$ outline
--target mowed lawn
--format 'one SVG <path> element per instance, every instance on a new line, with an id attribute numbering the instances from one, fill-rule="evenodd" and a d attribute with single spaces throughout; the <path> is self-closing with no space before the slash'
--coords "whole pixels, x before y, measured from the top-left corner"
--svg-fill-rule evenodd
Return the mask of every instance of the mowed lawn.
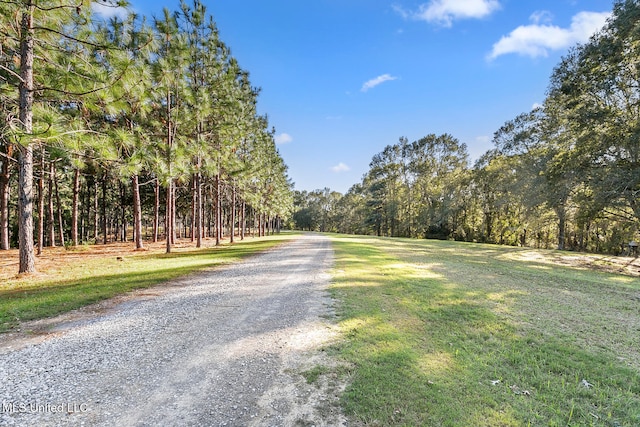
<path id="1" fill-rule="evenodd" d="M 196 249 L 188 242 L 174 248 L 172 253 L 166 254 L 163 243 L 147 244 L 147 251 L 134 251 L 131 244 L 122 244 L 82 246 L 68 251 L 62 248 L 47 248 L 45 254 L 37 259 L 38 273 L 31 275 L 17 275 L 17 249 L 0 256 L 0 332 L 20 330 L 22 322 L 50 317 L 139 289 L 147 288 L 200 271 L 235 262 L 269 249 L 293 238 L 296 233 L 284 233 L 279 235 L 260 238 L 248 238 L 233 244 Z"/>
<path id="2" fill-rule="evenodd" d="M 346 236 L 333 236 L 336 257 L 332 293 L 338 300 L 339 323 L 343 338 L 332 349 L 344 360 L 350 383 L 341 400 L 348 415 L 364 426 L 640 426 L 640 278 L 626 274 L 605 272 L 571 261 L 571 255 L 580 260 L 579 254 L 467 243 Z M 597 264 L 598 257 L 591 257 L 591 264 Z"/>

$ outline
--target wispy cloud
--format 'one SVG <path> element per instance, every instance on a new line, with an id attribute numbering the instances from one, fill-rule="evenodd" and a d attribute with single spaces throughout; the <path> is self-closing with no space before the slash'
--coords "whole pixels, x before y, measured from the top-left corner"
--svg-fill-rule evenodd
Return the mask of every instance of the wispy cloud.
<path id="1" fill-rule="evenodd" d="M 282 133 L 280 134 L 275 136 L 275 141 L 277 145 L 281 145 L 293 142 L 293 137 L 290 135 L 286 133 Z"/>
<path id="2" fill-rule="evenodd" d="M 351 169 L 349 166 L 344 163 L 340 162 L 338 165 L 331 167 L 331 169 L 334 173 L 338 173 L 350 171 Z"/>
<path id="3" fill-rule="evenodd" d="M 482 144 L 487 144 L 491 142 L 491 137 L 486 135 L 480 135 L 482 136 L 477 136 L 475 139 L 476 142 Z"/>
<path id="4" fill-rule="evenodd" d="M 420 20 L 441 25 L 445 27 L 451 27 L 454 20 L 471 19 L 479 19 L 488 16 L 500 8 L 500 4 L 498 0 L 432 0 L 428 3 L 421 4 L 416 11 L 408 11 L 397 5 L 393 6 L 394 10 L 405 19 L 411 19 Z"/>
<path id="5" fill-rule="evenodd" d="M 503 37 L 493 45 L 492 51 L 487 58 L 493 60 L 500 56 L 513 53 L 534 58 L 548 56 L 549 51 L 565 49 L 573 45 L 586 42 L 593 34 L 604 26 L 610 14 L 609 12 L 581 12 L 574 16 L 569 29 L 547 24 L 540 24 L 541 17 L 549 17 L 538 12 L 531 17 L 532 24 L 518 27 L 508 35 Z"/>
<path id="6" fill-rule="evenodd" d="M 397 77 L 392 76 L 389 74 L 384 74 L 368 81 L 364 83 L 361 89 L 362 92 L 366 92 L 371 89 L 385 82 L 390 81 L 397 80 Z"/>
<path id="7" fill-rule="evenodd" d="M 550 23 L 553 21 L 553 15 L 551 12 L 542 10 L 544 11 L 537 11 L 533 13 L 530 17 L 530 20 L 533 24 Z"/>
<path id="8" fill-rule="evenodd" d="M 92 12 L 100 17 L 105 19 L 109 19 L 114 17 L 118 17 L 122 19 L 126 18 L 129 12 L 126 8 L 117 6 L 117 2 L 110 0 L 99 0 L 91 3 Z"/>
<path id="9" fill-rule="evenodd" d="M 402 7 L 401 5 L 397 4 L 393 4 L 392 6 L 393 10 L 397 13 L 404 19 L 410 19 L 411 17 L 411 12 Z"/>

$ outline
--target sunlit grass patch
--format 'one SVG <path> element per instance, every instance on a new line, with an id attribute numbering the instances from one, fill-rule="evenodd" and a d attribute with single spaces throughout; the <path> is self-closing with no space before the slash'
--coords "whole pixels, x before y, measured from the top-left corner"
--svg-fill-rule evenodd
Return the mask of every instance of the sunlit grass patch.
<path id="1" fill-rule="evenodd" d="M 122 254 L 91 258 L 80 255 L 71 259 L 62 258 L 58 264 L 42 273 L 24 277 L 20 276 L 9 279 L 0 285 L 0 332 L 10 330 L 18 326 L 20 322 L 48 317 L 73 310 L 136 289 L 146 288 L 202 270 L 233 262 L 275 246 L 293 237 L 288 234 L 258 239 L 249 239 L 233 245 L 200 249 L 177 249 L 172 253 L 129 252 Z"/>
<path id="2" fill-rule="evenodd" d="M 339 313 L 344 341 L 336 347 L 340 355 L 354 367 L 350 384 L 343 397 L 343 405 L 348 414 L 367 425 L 518 426 L 615 425 L 640 426 L 640 361 L 637 337 L 640 333 L 640 301 L 634 298 L 640 289 L 640 281 L 636 278 L 539 261 L 550 255 L 528 250 L 474 244 L 398 239 L 381 239 L 337 236 L 333 239 L 337 258 L 333 292 L 340 302 Z"/>

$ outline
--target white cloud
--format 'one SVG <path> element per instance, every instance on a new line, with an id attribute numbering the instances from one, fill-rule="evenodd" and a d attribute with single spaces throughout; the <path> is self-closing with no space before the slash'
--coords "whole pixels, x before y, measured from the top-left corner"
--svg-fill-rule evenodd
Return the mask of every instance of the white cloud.
<path id="1" fill-rule="evenodd" d="M 331 169 L 334 173 L 338 173 L 350 171 L 351 168 L 347 165 L 341 162 L 338 165 L 331 167 Z"/>
<path id="2" fill-rule="evenodd" d="M 365 92 L 385 82 L 390 81 L 397 80 L 397 77 L 392 76 L 389 74 L 384 74 L 368 81 L 364 83 L 361 89 L 362 92 Z"/>
<path id="3" fill-rule="evenodd" d="M 552 22 L 553 20 L 553 15 L 548 11 L 536 11 L 530 16 L 530 20 L 533 24 L 548 23 Z"/>
<path id="4" fill-rule="evenodd" d="M 410 19 L 422 20 L 431 23 L 436 23 L 447 27 L 451 27 L 454 20 L 467 19 L 475 19 L 484 18 L 500 8 L 500 4 L 498 0 L 431 0 L 430 2 L 420 5 L 417 11 L 413 12 L 408 11 L 397 5 L 392 8 L 405 19 Z"/>
<path id="5" fill-rule="evenodd" d="M 534 24 L 518 27 L 507 36 L 503 36 L 500 41 L 494 44 L 492 51 L 488 56 L 489 61 L 502 55 L 514 53 L 525 56 L 536 57 L 546 57 L 551 50 L 560 50 L 568 48 L 575 44 L 587 42 L 591 35 L 602 28 L 610 14 L 609 12 L 598 13 L 594 12 L 581 12 L 573 17 L 569 29 L 551 25 L 539 25 L 540 16 L 535 14 L 531 16 Z"/>
<path id="6" fill-rule="evenodd" d="M 408 11 L 401 6 L 397 4 L 393 4 L 392 6 L 393 10 L 397 13 L 404 19 L 410 19 L 411 17 L 411 12 Z"/>
<path id="7" fill-rule="evenodd" d="M 130 12 L 126 8 L 122 7 L 118 7 L 115 5 L 116 1 L 105 0 L 101 0 L 98 2 L 92 2 L 91 4 L 92 12 L 100 17 L 105 19 L 109 19 L 114 17 L 118 17 L 122 19 L 126 18 Z"/>
<path id="8" fill-rule="evenodd" d="M 537 102 L 532 105 L 532 110 L 537 110 L 535 109 L 543 108 L 544 105 L 540 103 L 537 103 Z"/>
<path id="9" fill-rule="evenodd" d="M 274 137 L 276 144 L 281 145 L 293 142 L 293 137 L 290 135 L 286 133 L 282 133 Z"/>
<path id="10" fill-rule="evenodd" d="M 487 144 L 491 142 L 491 138 L 490 136 L 482 135 L 484 136 L 479 136 L 475 138 L 475 141 L 478 143 L 483 144 Z"/>

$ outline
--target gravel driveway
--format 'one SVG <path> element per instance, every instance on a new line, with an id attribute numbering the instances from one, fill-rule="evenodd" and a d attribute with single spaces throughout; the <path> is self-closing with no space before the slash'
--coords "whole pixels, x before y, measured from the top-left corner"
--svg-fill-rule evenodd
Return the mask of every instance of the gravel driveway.
<path id="1" fill-rule="evenodd" d="M 333 363 L 320 348 L 335 339 L 331 301 L 326 292 L 333 255 L 329 240 L 324 236 L 306 235 L 291 242 L 236 264 L 203 273 L 112 301 L 97 315 L 94 307 L 55 321 L 53 329 L 25 344 L 0 337 L 0 425 L 199 426 L 330 426 L 347 425 L 337 406 L 337 396 L 344 385 L 329 375 L 321 375 L 319 380 L 308 384 L 302 373 Z"/>

